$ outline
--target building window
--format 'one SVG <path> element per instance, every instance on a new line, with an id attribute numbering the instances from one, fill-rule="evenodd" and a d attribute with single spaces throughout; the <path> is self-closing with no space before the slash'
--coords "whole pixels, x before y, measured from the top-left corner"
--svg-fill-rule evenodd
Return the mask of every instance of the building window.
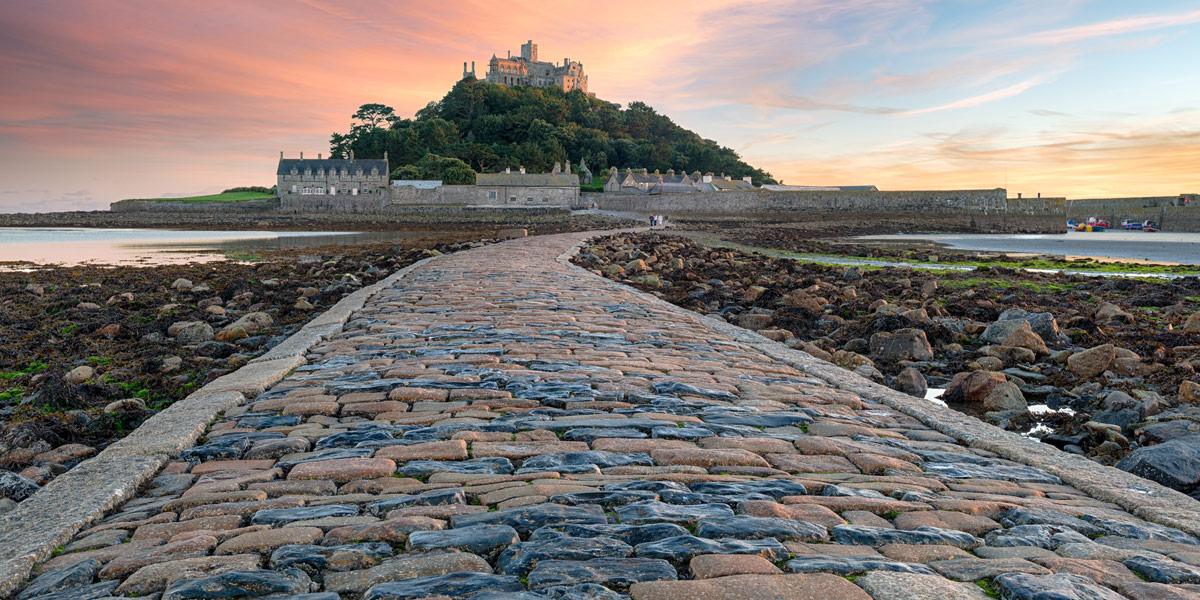
<path id="1" fill-rule="evenodd" d="M 331 186 L 329 191 L 330 195 L 336 195 L 336 188 L 335 186 Z"/>
<path id="2" fill-rule="evenodd" d="M 534 198 L 532 197 L 527 197 L 526 201 L 528 204 L 532 204 L 534 202 Z"/>
<path id="3" fill-rule="evenodd" d="M 517 201 L 517 197 L 515 196 L 510 196 L 509 201 L 510 199 L 510 203 L 516 203 Z"/>
<path id="4" fill-rule="evenodd" d="M 543 201 L 544 203 L 548 203 L 549 202 L 549 198 L 547 197 L 543 197 Z"/>
<path id="5" fill-rule="evenodd" d="M 488 199 L 491 200 L 495 200 L 497 197 L 497 192 L 495 191 L 489 191 L 488 194 Z"/>
<path id="6" fill-rule="evenodd" d="M 358 194 L 358 188 L 352 188 L 351 191 L 351 195 L 353 196 L 357 196 Z"/>
<path id="7" fill-rule="evenodd" d="M 294 184 L 291 187 L 291 193 L 293 194 L 297 193 L 298 189 L 298 186 Z"/>

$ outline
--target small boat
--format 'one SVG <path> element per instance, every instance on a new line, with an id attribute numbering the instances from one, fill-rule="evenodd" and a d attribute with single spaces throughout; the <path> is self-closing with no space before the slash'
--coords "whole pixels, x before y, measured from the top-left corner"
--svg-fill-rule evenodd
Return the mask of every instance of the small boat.
<path id="1" fill-rule="evenodd" d="M 1122 229 L 1132 231 L 1155 232 L 1160 230 L 1153 221 L 1148 220 L 1144 221 L 1132 221 L 1127 219 L 1122 222 Z"/>
<path id="2" fill-rule="evenodd" d="M 1076 231 L 1087 232 L 1104 232 L 1109 226 L 1108 222 L 1094 217 L 1089 217 L 1086 222 L 1077 224 L 1075 228 Z"/>

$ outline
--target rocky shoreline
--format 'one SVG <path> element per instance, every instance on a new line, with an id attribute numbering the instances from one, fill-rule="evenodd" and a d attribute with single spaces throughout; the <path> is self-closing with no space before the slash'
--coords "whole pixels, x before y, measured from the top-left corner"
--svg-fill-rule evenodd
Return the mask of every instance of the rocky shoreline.
<path id="1" fill-rule="evenodd" d="M 578 265 L 651 293 L 690 310 L 719 317 L 910 394 L 924 398 L 927 387 L 947 389 L 942 399 L 954 408 L 1105 464 L 1118 466 L 1195 496 L 1200 482 L 1200 446 L 1192 436 L 1200 432 L 1200 280 L 1191 276 L 1170 281 L 1031 273 L 1009 268 L 990 268 L 969 272 L 827 266 L 703 246 L 681 236 L 651 233 L 597 238 L 575 258 Z M 1189 460 L 1162 460 L 1183 455 Z"/>
<path id="2" fill-rule="evenodd" d="M 422 258 L 485 244 L 492 232 L 459 232 L 410 238 L 397 242 L 266 252 L 255 262 L 224 262 L 143 267 L 107 266 L 43 267 L 20 265 L 27 270 L 0 272 L 0 338 L 7 341 L 0 349 L 0 510 L 9 509 L 57 475 L 133 430 L 144 420 L 212 380 L 234 370 L 272 348 L 344 296 Z"/>

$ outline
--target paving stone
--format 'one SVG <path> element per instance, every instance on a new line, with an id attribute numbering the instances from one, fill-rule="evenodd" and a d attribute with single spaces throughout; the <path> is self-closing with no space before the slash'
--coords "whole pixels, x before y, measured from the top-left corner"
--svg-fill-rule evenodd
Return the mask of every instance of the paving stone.
<path id="1" fill-rule="evenodd" d="M 691 465 L 709 468 L 727 466 L 748 466 L 767 467 L 772 466 L 764 458 L 748 450 L 734 449 L 698 449 L 663 449 L 651 451 L 651 457 L 659 464 L 667 465 L 676 464 Z"/>
<path id="2" fill-rule="evenodd" d="M 471 447 L 471 455 L 476 458 L 495 457 L 500 457 L 512 460 L 547 454 L 561 454 L 571 452 L 583 452 L 589 449 L 588 444 L 584 442 L 541 442 L 529 441 L 523 442 L 506 441 L 502 442 L 474 442 Z M 598 451 L 604 448 L 597 448 Z"/>
<path id="3" fill-rule="evenodd" d="M 1025 573 L 1037 575 L 1050 574 L 1050 570 L 1042 566 L 1021 558 L 988 559 L 978 558 L 960 558 L 954 559 L 930 562 L 929 566 L 947 578 L 958 581 L 976 581 L 993 578 L 1003 573 Z"/>
<path id="4" fill-rule="evenodd" d="M 765 518 L 745 516 L 727 516 L 714 518 L 701 518 L 696 525 L 695 532 L 697 536 L 707 538 L 726 538 L 751 539 L 772 538 L 782 541 L 824 542 L 828 540 L 828 532 L 824 526 L 807 522 L 778 518 Z"/>
<path id="5" fill-rule="evenodd" d="M 358 479 L 365 479 L 389 476 L 396 472 L 395 462 L 385 458 L 348 458 L 298 464 L 288 474 L 288 479 L 323 479 L 343 483 Z"/>
<path id="6" fill-rule="evenodd" d="M 970 558 L 971 554 L 957 547 L 942 545 L 924 545 L 902 544 L 897 543 L 882 546 L 878 549 L 880 553 L 890 559 L 902 562 L 923 563 L 928 563 L 933 561 L 960 558 Z M 977 554 L 986 548 L 982 547 L 974 549 Z"/>
<path id="7" fill-rule="evenodd" d="M 194 579 L 183 579 L 175 581 L 163 593 L 162 600 L 180 600 L 222 598 L 244 598 L 277 595 L 298 595 L 310 592 L 313 585 L 310 579 L 302 572 L 294 569 L 283 572 L 264 570 L 236 570 Z"/>
<path id="8" fill-rule="evenodd" d="M 326 571 L 345 571 L 369 568 L 380 563 L 382 559 L 392 556 L 395 551 L 386 543 L 374 542 L 336 546 L 292 545 L 279 547 L 271 555 L 269 563 L 271 568 L 277 570 L 284 570 L 294 567 L 303 570 L 311 577 L 319 575 Z"/>
<path id="9" fill-rule="evenodd" d="M 24 600 L 57 592 L 65 589 L 76 588 L 91 584 L 100 570 L 101 566 L 100 562 L 94 559 L 89 559 L 64 568 L 45 572 L 39 575 L 22 590 L 17 596 L 18 600 Z"/>
<path id="10" fill-rule="evenodd" d="M 311 527 L 294 527 L 292 528 L 273 529 L 242 534 L 226 541 L 219 545 L 216 550 L 217 554 L 237 554 L 251 552 L 269 552 L 281 546 L 293 544 L 312 544 L 320 540 L 323 535 L 322 529 Z"/>
<path id="11" fill-rule="evenodd" d="M 455 461 L 412 460 L 397 469 L 395 474 L 405 477 L 411 477 L 421 479 L 427 478 L 435 472 L 445 472 L 469 474 L 511 474 L 514 470 L 511 462 L 507 458 L 494 457 Z"/>
<path id="12" fill-rule="evenodd" d="M 672 580 L 678 579 L 676 571 L 667 561 L 657 559 L 635 558 L 598 558 L 590 560 L 540 560 L 528 575 L 530 589 L 542 589 L 554 586 L 593 583 L 619 591 L 626 591 L 630 585 L 640 582 Z"/>
<path id="13" fill-rule="evenodd" d="M 815 505 L 785 505 L 770 501 L 746 501 L 738 504 L 738 511 L 749 516 L 786 518 L 815 523 L 830 528 L 837 525 L 845 524 L 845 520 L 832 510 L 823 506 Z"/>
<path id="14" fill-rule="evenodd" d="M 1026 600 L 1123 600 L 1121 595 L 1098 584 L 1083 576 L 1068 574 L 1042 575 L 1032 575 L 1021 573 L 1013 573 L 996 576 L 995 583 L 1004 599 Z"/>
<path id="15" fill-rule="evenodd" d="M 769 575 L 782 574 L 782 571 L 768 560 L 760 556 L 750 555 L 700 555 L 690 559 L 689 568 L 693 579 L 708 579 L 732 575 L 765 574 Z"/>
<path id="16" fill-rule="evenodd" d="M 1093 560 L 1077 559 L 1054 556 L 1047 557 L 1036 557 L 1031 560 L 1049 569 L 1055 573 L 1067 573 L 1081 575 L 1089 578 L 1104 586 L 1120 590 L 1124 585 L 1142 583 L 1140 578 L 1119 562 L 1111 560 Z"/>
<path id="17" fill-rule="evenodd" d="M 932 527 L 921 527 L 911 530 L 899 530 L 851 525 L 839 525 L 832 529 L 834 539 L 840 544 L 857 544 L 878 547 L 892 543 L 919 544 L 944 544 L 970 550 L 983 544 L 983 540 L 963 532 Z"/>
<path id="18" fill-rule="evenodd" d="M 38 600 L 98 600 L 111 597 L 120 582 L 116 581 L 106 581 L 93 584 L 62 589 L 44 594 L 34 597 Z"/>
<path id="19" fill-rule="evenodd" d="M 873 571 L 884 571 L 932 575 L 936 575 L 935 571 L 923 564 L 898 562 L 870 556 L 835 557 L 831 556 L 800 556 L 786 562 L 785 568 L 790 572 L 797 573 L 831 573 L 842 576 L 855 575 Z"/>
<path id="20" fill-rule="evenodd" d="M 509 575 L 525 576 L 538 563 L 545 560 L 561 560 L 584 561 L 600 558 L 628 558 L 634 550 L 629 544 L 617 540 L 600 537 L 573 537 L 565 536 L 514 543 L 507 547 L 499 556 L 496 565 L 497 571 Z"/>
<path id="21" fill-rule="evenodd" d="M 592 505 L 566 506 L 548 503 L 467 515 L 457 515 L 451 518 L 454 528 L 485 524 L 503 524 L 513 528 L 523 535 L 528 534 L 541 527 L 571 524 L 602 524 L 608 522 L 601 507 Z"/>
<path id="22" fill-rule="evenodd" d="M 506 525 L 477 525 L 444 530 L 413 531 L 408 537 L 408 549 L 428 551 L 445 549 L 470 552 L 491 559 L 495 558 L 500 552 L 510 545 L 521 540 L 516 530 Z"/>
<path id="23" fill-rule="evenodd" d="M 1200 583 L 1200 570 L 1190 565 L 1176 561 L 1143 556 L 1134 556 L 1123 561 L 1124 566 L 1153 583 L 1182 584 L 1195 584 Z"/>
<path id="24" fill-rule="evenodd" d="M 250 521 L 252 524 L 283 525 L 293 522 L 330 517 L 338 517 L 355 516 L 359 514 L 359 507 L 355 505 L 337 504 L 335 505 L 313 506 L 303 506 L 291 508 L 273 509 L 267 509 L 256 511 Z"/>
<path id="25" fill-rule="evenodd" d="M 365 511 L 375 515 L 383 515 L 398 508 L 419 506 L 466 505 L 466 493 L 461 489 L 445 489 L 443 490 L 435 490 L 418 494 L 404 494 L 372 502 L 365 505 Z"/>
<path id="26" fill-rule="evenodd" d="M 363 596 L 363 600 L 413 600 L 421 598 L 444 597 L 464 597 L 475 592 L 486 591 L 517 592 L 525 589 L 516 577 L 495 575 L 472 572 L 457 572 L 444 575 L 417 578 L 394 582 L 375 584 Z"/>
<path id="27" fill-rule="evenodd" d="M 688 535 L 688 531 L 679 525 L 668 523 L 658 523 L 642 525 L 614 524 L 579 524 L 569 523 L 547 526 L 534 531 L 529 537 L 529 541 L 552 539 L 563 536 L 589 538 L 603 537 L 619 541 L 632 546 L 673 537 Z"/>
<path id="28" fill-rule="evenodd" d="M 761 539 L 747 540 L 740 540 L 732 538 L 709 539 L 688 535 L 683 535 L 635 545 L 634 550 L 638 557 L 663 559 L 679 565 L 685 565 L 691 558 L 703 554 L 748 554 L 761 556 L 773 562 L 785 559 L 791 554 L 778 540 L 769 537 Z"/>
<path id="29" fill-rule="evenodd" d="M 360 593 L 372 585 L 384 582 L 399 581 L 443 575 L 462 572 L 492 573 L 492 569 L 488 562 L 474 554 L 462 552 L 420 555 L 402 555 L 385 561 L 379 565 L 368 570 L 361 583 L 362 588 L 351 588 Z"/>
<path id="30" fill-rule="evenodd" d="M 939 576 L 920 574 L 879 571 L 871 571 L 855 579 L 854 583 L 867 592 L 873 600 L 985 600 L 990 597 L 978 586 L 970 584 L 949 582 Z"/>
<path id="31" fill-rule="evenodd" d="M 901 513 L 892 520 L 898 529 L 914 529 L 925 526 L 962 531 L 977 536 L 982 536 L 990 531 L 1003 528 L 1001 524 L 985 517 L 977 516 L 951 511 L 932 510 L 934 511 L 920 511 Z"/>
<path id="32" fill-rule="evenodd" d="M 792 575 L 737 575 L 712 579 L 666 582 L 648 582 L 635 584 L 629 589 L 633 600 L 700 600 L 732 598 L 743 600 L 825 600 L 835 598 L 839 600 L 867 600 L 871 598 L 867 593 L 842 577 L 825 574 L 796 574 Z"/>
<path id="33" fill-rule="evenodd" d="M 733 516 L 734 512 L 728 505 L 720 504 L 676 505 L 653 501 L 642 501 L 618 507 L 615 512 L 621 523 L 630 524 L 641 524 L 661 522 L 694 524 L 700 519 L 706 517 L 728 517 Z"/>
<path id="34" fill-rule="evenodd" d="M 464 460 L 468 458 L 467 443 L 463 440 L 447 440 L 445 441 L 430 442 L 405 446 L 388 446 L 380 449 L 373 455 L 377 458 L 391 459 L 397 461 L 423 460 L 450 461 Z"/>

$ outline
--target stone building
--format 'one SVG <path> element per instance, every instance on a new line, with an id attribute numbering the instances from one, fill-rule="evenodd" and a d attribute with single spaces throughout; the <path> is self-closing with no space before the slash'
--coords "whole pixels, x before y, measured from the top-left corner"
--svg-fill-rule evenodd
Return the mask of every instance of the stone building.
<path id="1" fill-rule="evenodd" d="M 353 196 L 377 196 L 381 198 L 388 196 L 388 162 L 385 154 L 384 159 L 355 160 L 352 152 L 349 159 L 323 159 L 319 153 L 316 159 L 305 159 L 302 152 L 297 160 L 284 158 L 281 151 L 277 172 L 277 196 L 285 203 L 290 199 L 312 196 L 322 197 Z"/>
<path id="2" fill-rule="evenodd" d="M 509 52 L 507 58 L 500 58 L 495 55 L 490 59 L 486 82 L 511 86 L 519 85 L 539 87 L 556 87 L 566 92 L 578 89 L 586 93 L 588 89 L 588 80 L 581 63 L 564 57 L 562 64 L 540 61 L 538 57 L 538 46 L 530 40 L 521 46 L 520 56 L 514 56 Z M 469 72 L 465 62 L 463 77 L 475 76 L 473 62 Z"/>
<path id="3" fill-rule="evenodd" d="M 652 194 L 671 193 L 684 193 L 710 191 L 755 190 L 750 177 L 737 180 L 725 175 L 701 174 L 698 170 L 690 174 L 684 172 L 676 173 L 673 169 L 664 174 L 657 171 L 650 173 L 646 168 L 639 171 L 628 169 L 622 174 L 613 166 L 604 184 L 604 192 L 610 193 Z"/>
<path id="4" fill-rule="evenodd" d="M 519 172 L 514 172 L 509 169 L 502 173 L 489 174 L 483 173 L 477 175 L 475 186 L 458 186 L 457 194 L 471 194 L 471 198 L 459 197 L 458 201 L 479 206 L 516 207 L 573 207 L 579 204 L 580 192 L 578 175 L 563 172 L 547 174 L 527 174 L 522 167 Z"/>

